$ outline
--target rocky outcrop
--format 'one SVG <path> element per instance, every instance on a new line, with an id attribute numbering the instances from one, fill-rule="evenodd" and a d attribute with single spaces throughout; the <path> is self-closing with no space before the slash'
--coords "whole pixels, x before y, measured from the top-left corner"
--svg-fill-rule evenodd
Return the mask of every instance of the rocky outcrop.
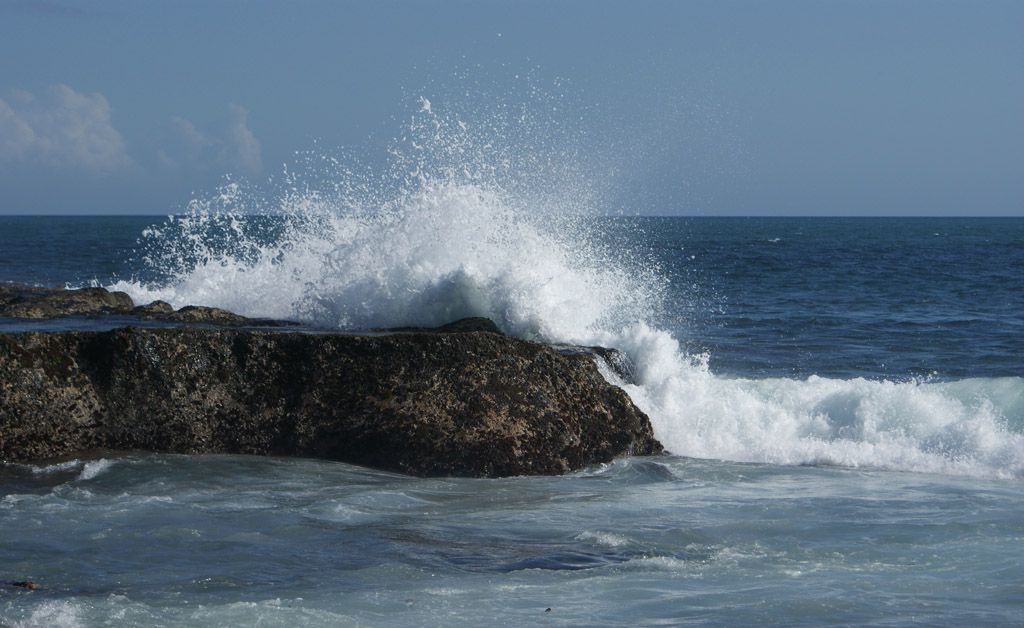
<path id="1" fill-rule="evenodd" d="M 486 322 L 454 324 L 447 334 L 422 331 L 369 336 L 337 333 L 305 333 L 183 327 L 152 329 L 126 327 L 107 332 L 87 331 L 0 333 L 0 459 L 12 462 L 45 459 L 97 448 L 185 453 L 246 453 L 326 458 L 417 475 L 495 476 L 562 473 L 626 454 L 653 454 L 661 451 L 648 420 L 623 391 L 602 379 L 591 354 L 566 352 L 484 330 Z"/>
<path id="2" fill-rule="evenodd" d="M 124 292 L 109 292 L 102 288 L 85 288 L 77 290 L 57 290 L 12 284 L 0 284 L 0 316 L 35 319 L 52 318 L 70 315 L 92 316 L 131 313 L 134 307 L 133 300 Z"/>
<path id="3" fill-rule="evenodd" d="M 163 301 L 157 301 L 137 307 L 128 294 L 121 292 L 110 292 L 103 288 L 61 289 L 42 288 L 9 283 L 0 283 L 0 317 L 35 319 L 51 319 L 70 316 L 94 317 L 115 315 L 186 324 L 204 324 L 220 326 L 273 327 L 295 325 L 291 322 L 269 319 L 248 318 L 223 309 L 203 306 L 186 306 L 176 310 L 169 304 Z"/>

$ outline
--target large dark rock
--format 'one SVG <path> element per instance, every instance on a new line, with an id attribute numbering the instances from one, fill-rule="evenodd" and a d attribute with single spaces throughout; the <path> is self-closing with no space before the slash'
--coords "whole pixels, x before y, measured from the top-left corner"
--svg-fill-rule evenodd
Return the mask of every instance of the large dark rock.
<path id="1" fill-rule="evenodd" d="M 456 333 L 411 332 L 387 335 L 314 334 L 184 327 L 153 330 L 128 327 L 108 331 L 31 332 L 0 334 L 0 460 L 28 461 L 68 455 L 93 448 L 128 449 L 183 453 L 242 453 L 322 457 L 417 475 L 493 476 L 561 473 L 628 454 L 653 454 L 661 451 L 647 418 L 623 391 L 602 379 L 591 355 L 559 353 L 546 346 L 483 331 Z"/>

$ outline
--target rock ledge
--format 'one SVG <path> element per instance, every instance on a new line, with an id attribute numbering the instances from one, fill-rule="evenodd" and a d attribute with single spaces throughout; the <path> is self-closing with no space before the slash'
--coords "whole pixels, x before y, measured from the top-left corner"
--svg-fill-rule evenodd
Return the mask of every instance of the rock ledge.
<path id="1" fill-rule="evenodd" d="M 65 456 L 92 449 L 142 450 L 175 453 L 232 453 L 320 457 L 416 475 L 494 476 L 556 474 L 611 460 L 614 456 L 661 453 L 662 447 L 654 438 L 649 421 L 622 390 L 608 383 L 599 373 L 592 354 L 559 352 L 547 346 L 479 330 L 488 326 L 480 320 L 439 329 L 372 336 L 193 327 L 146 329 L 126 326 L 115 330 L 0 333 L 0 461 L 23 462 Z"/>

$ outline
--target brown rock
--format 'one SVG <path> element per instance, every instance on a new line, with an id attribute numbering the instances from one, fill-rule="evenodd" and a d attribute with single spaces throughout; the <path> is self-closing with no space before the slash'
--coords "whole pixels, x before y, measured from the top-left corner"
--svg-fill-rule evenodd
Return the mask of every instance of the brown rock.
<path id="1" fill-rule="evenodd" d="M 102 288 L 85 288 L 76 290 L 48 289 L 11 284 L 0 284 L 0 316 L 36 319 L 53 318 L 74 315 L 90 316 L 131 313 L 135 305 L 129 296 L 122 292 L 109 292 Z"/>
<path id="2" fill-rule="evenodd" d="M 86 288 L 74 290 L 41 288 L 0 282 L 0 316 L 35 319 L 49 319 L 70 316 L 80 316 L 129 315 L 144 319 L 187 324 L 204 324 L 222 326 L 262 326 L 276 327 L 296 325 L 289 321 L 248 318 L 222 309 L 202 306 L 187 306 L 175 311 L 171 305 L 163 301 L 155 301 L 149 304 L 136 307 L 129 296 L 122 292 L 110 292 L 103 288 Z"/>
<path id="3" fill-rule="evenodd" d="M 182 453 L 239 453 L 305 456 L 332 459 L 417 475 L 493 476 L 561 473 L 623 455 L 661 452 L 646 416 L 632 404 L 627 395 L 601 378 L 591 355 L 559 353 L 546 346 L 482 331 L 449 334 L 408 333 L 379 336 L 292 333 L 183 327 L 171 329 L 120 328 L 109 332 L 35 332 L 0 334 L 0 460 L 25 461 L 60 456 L 91 448 L 132 449 Z"/>
<path id="4" fill-rule="evenodd" d="M 185 306 L 174 312 L 167 314 L 164 318 L 167 320 L 198 323 L 205 323 L 221 325 L 232 325 L 245 323 L 250 319 L 223 309 L 203 306 Z"/>
<path id="5" fill-rule="evenodd" d="M 148 304 L 135 307 L 132 314 L 144 317 L 158 317 L 172 314 L 174 310 L 172 306 L 166 302 L 161 300 L 157 300 Z"/>

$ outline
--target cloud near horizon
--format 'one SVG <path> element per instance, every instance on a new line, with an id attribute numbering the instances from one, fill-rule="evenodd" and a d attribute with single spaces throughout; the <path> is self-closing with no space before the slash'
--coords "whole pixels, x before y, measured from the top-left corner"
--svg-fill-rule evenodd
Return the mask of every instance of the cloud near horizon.
<path id="1" fill-rule="evenodd" d="M 13 91 L 7 100 L 0 98 L 0 163 L 30 163 L 50 167 L 82 170 L 94 175 L 109 175 L 134 165 L 134 160 L 127 154 L 123 138 L 111 123 L 111 108 L 107 100 L 99 93 L 81 94 L 65 84 L 51 85 L 40 98 L 26 91 Z"/>
<path id="2" fill-rule="evenodd" d="M 158 151 L 158 160 L 161 166 L 171 171 L 190 170 L 228 170 L 238 174 L 253 176 L 261 174 L 263 170 L 260 142 L 247 125 L 248 110 L 235 104 L 229 104 L 227 124 L 219 134 L 204 133 L 189 120 L 177 115 L 171 119 L 173 131 L 168 145 Z"/>
<path id="3" fill-rule="evenodd" d="M 128 170 L 149 167 L 138 162 L 128 153 L 124 138 L 111 121 L 112 107 L 101 93 L 84 94 L 63 83 L 51 86 L 39 95 L 23 90 L 13 90 L 0 100 L 0 166 L 39 168 L 49 170 L 74 171 L 96 177 L 108 177 Z M 181 117 L 171 118 L 172 132 L 158 152 L 158 164 L 164 172 L 222 174 L 229 172 L 249 176 L 260 175 L 263 171 L 261 143 L 248 127 L 248 110 L 233 103 L 228 105 L 225 123 L 215 132 L 203 132 L 190 121 Z"/>

